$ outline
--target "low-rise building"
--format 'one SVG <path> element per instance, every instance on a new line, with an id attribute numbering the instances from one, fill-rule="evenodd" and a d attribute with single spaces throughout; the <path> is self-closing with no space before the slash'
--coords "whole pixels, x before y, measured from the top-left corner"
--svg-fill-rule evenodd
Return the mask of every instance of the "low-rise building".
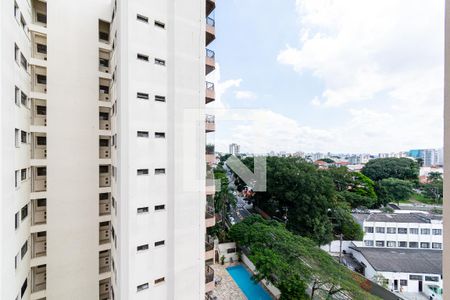
<path id="1" fill-rule="evenodd" d="M 356 261 L 362 266 L 361 273 L 367 278 L 382 285 L 392 291 L 403 293 L 423 293 L 432 299 L 442 299 L 442 251 L 415 249 L 396 249 L 365 247 L 358 247 L 353 244 L 348 250 Z"/>

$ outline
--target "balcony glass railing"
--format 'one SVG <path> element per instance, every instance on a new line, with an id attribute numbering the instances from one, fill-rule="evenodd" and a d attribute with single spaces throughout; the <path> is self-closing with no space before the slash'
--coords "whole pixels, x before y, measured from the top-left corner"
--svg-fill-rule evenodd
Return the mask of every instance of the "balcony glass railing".
<path id="1" fill-rule="evenodd" d="M 209 17 L 207 17 L 206 20 L 206 24 L 210 26 L 215 27 L 215 20 L 213 18 Z"/>

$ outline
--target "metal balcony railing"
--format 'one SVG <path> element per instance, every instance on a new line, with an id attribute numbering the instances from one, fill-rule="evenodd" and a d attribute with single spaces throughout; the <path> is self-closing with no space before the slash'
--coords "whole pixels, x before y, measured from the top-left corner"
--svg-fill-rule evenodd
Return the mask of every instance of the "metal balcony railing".
<path id="1" fill-rule="evenodd" d="M 205 268 L 205 283 L 208 283 L 213 281 L 214 279 L 214 271 L 210 266 L 206 265 Z"/>
<path id="2" fill-rule="evenodd" d="M 215 20 L 213 18 L 209 17 L 207 17 L 206 20 L 206 24 L 211 26 L 214 27 L 215 27 Z"/>

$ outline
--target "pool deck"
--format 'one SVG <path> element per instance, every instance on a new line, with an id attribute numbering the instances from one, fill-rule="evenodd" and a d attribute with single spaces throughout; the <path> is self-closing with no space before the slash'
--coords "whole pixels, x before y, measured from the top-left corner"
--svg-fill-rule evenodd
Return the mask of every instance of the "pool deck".
<path id="1" fill-rule="evenodd" d="M 221 278 L 221 282 L 214 287 L 213 296 L 217 296 L 217 300 L 248 300 L 247 298 L 240 289 L 235 282 L 226 269 L 227 267 L 232 266 L 238 265 L 238 263 L 229 264 L 231 263 L 225 263 L 225 265 L 215 264 L 211 266 L 214 270 L 215 276 L 219 276 Z"/>

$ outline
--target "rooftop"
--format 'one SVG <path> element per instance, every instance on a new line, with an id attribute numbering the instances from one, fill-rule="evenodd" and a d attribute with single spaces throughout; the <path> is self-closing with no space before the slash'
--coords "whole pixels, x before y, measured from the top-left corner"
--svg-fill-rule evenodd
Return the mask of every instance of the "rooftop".
<path id="1" fill-rule="evenodd" d="M 367 247 L 360 247 L 352 246 L 351 248 L 361 253 L 376 271 L 389 272 L 417 273 L 422 274 L 442 274 L 442 251 L 438 250 L 408 249 L 371 248 Z"/>
<path id="2" fill-rule="evenodd" d="M 381 222 L 404 223 L 431 223 L 431 220 L 442 220 L 442 216 L 433 215 L 429 215 L 416 212 L 418 213 L 365 213 L 367 214 L 361 213 L 353 213 L 353 216 L 360 224 L 365 221 L 372 222 Z"/>

